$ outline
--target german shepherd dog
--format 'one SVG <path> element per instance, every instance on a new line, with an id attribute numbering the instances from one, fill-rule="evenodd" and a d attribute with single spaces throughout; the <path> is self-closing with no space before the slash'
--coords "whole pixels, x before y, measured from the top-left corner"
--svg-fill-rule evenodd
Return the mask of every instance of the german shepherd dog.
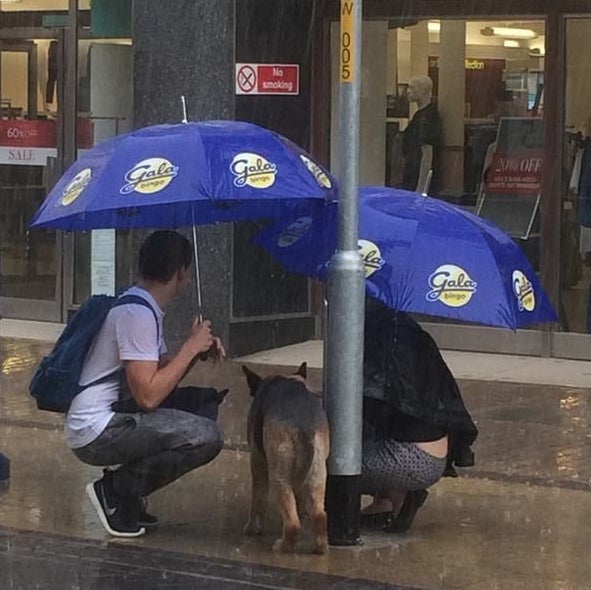
<path id="1" fill-rule="evenodd" d="M 304 362 L 292 377 L 276 376 L 263 379 L 245 366 L 242 367 L 253 399 L 248 418 L 247 427 L 251 456 L 252 491 L 250 518 L 244 529 L 245 534 L 253 536 L 262 534 L 268 494 L 270 488 L 278 503 L 283 523 L 283 536 L 273 545 L 276 551 L 288 553 L 294 552 L 301 527 L 300 515 L 310 519 L 313 538 L 311 552 L 321 554 L 327 551 L 327 525 L 325 509 L 326 463 L 329 452 L 329 434 L 327 417 L 323 409 L 320 396 L 310 391 L 306 384 L 307 367 Z"/>

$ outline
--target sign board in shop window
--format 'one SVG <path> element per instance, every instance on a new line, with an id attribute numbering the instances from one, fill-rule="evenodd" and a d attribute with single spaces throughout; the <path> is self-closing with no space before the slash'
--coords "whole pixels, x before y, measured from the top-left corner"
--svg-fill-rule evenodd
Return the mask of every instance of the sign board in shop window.
<path id="1" fill-rule="evenodd" d="M 542 118 L 503 118 L 500 122 L 491 162 L 485 173 L 484 188 L 479 201 L 478 214 L 496 224 L 512 237 L 526 239 L 530 237 L 537 217 L 541 195 L 543 164 L 544 134 L 544 123 Z"/>
<path id="2" fill-rule="evenodd" d="M 116 233 L 114 229 L 103 229 L 91 231 L 91 293 L 94 295 L 102 294 L 109 295 L 115 295 L 116 285 Z"/>
<path id="3" fill-rule="evenodd" d="M 0 120 L 0 164 L 23 165 L 37 165 L 44 166 L 47 162 L 47 157 L 56 156 L 57 136 L 57 122 L 53 120 Z M 94 130 L 92 122 L 86 119 L 78 119 L 78 147 L 82 150 L 93 146 Z"/>

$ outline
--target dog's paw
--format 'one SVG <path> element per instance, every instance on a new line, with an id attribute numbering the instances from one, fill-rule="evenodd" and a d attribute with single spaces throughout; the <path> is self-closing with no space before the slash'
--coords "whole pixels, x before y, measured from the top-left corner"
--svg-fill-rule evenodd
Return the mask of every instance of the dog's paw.
<path id="1" fill-rule="evenodd" d="M 311 553 L 315 554 L 322 555 L 326 553 L 328 549 L 328 544 L 327 539 L 321 539 L 314 541 L 311 548 Z"/>
<path id="2" fill-rule="evenodd" d="M 263 531 L 263 527 L 261 523 L 257 522 L 250 521 L 244 526 L 243 533 L 248 536 L 260 536 Z"/>
<path id="3" fill-rule="evenodd" d="M 295 543 L 282 538 L 276 541 L 273 546 L 273 551 L 280 553 L 295 553 Z"/>

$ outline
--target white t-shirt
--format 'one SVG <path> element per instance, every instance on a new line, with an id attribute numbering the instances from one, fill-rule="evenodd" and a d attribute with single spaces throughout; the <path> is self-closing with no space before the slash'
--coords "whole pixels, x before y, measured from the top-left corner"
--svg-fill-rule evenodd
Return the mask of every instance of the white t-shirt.
<path id="1" fill-rule="evenodd" d="M 139 360 L 158 361 L 161 354 L 167 353 L 163 337 L 163 312 L 150 293 L 140 287 L 134 286 L 126 291 L 123 295 L 137 295 L 146 300 L 154 310 L 158 319 L 158 330 L 152 310 L 140 304 L 128 304 L 115 307 L 109 311 L 105 321 L 94 341 L 84 363 L 80 381 L 81 386 L 92 383 L 114 372 L 122 366 L 123 361 Z M 81 448 L 91 443 L 102 433 L 114 415 L 110 405 L 119 400 L 119 371 L 111 378 L 84 390 L 74 398 L 66 417 L 65 436 L 67 444 L 72 448 Z"/>

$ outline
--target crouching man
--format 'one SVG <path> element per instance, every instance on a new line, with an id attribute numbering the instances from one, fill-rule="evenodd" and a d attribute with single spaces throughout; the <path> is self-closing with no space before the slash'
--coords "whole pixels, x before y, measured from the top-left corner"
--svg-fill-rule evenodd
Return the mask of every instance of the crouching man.
<path id="1" fill-rule="evenodd" d="M 218 354 L 225 355 L 221 341 L 213 336 L 209 321 L 194 323 L 188 337 L 174 357 L 168 357 L 163 337 L 163 308 L 185 291 L 190 282 L 192 253 L 189 241 L 177 232 L 159 231 L 150 235 L 141 246 L 139 258 L 139 283 L 124 293 L 125 303 L 111 308 L 86 357 L 80 381 L 82 390 L 74 399 L 67 415 L 65 429 L 66 441 L 81 461 L 94 466 L 120 466 L 115 469 L 105 469 L 103 477 L 87 486 L 87 493 L 107 531 L 116 537 L 136 537 L 144 534 L 146 526 L 155 524 L 157 519 L 146 512 L 146 497 L 192 470 L 213 460 L 222 450 L 222 434 L 216 422 L 218 405 L 224 395 L 215 390 L 192 387 L 176 388 L 200 354 L 213 350 Z"/>

